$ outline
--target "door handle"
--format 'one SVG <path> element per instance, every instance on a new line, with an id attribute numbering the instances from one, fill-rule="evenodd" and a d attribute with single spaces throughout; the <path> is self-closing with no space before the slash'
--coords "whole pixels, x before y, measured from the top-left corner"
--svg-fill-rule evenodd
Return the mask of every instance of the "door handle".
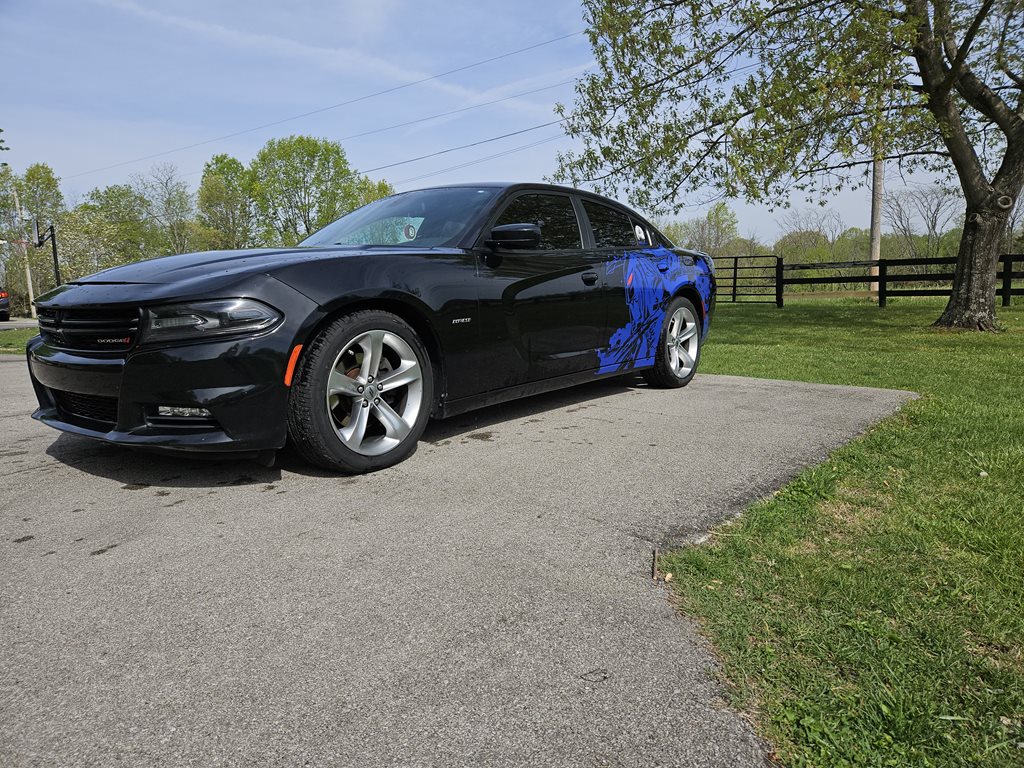
<path id="1" fill-rule="evenodd" d="M 595 272 L 586 272 L 581 275 L 584 284 L 589 285 L 595 285 L 598 280 L 598 274 Z"/>

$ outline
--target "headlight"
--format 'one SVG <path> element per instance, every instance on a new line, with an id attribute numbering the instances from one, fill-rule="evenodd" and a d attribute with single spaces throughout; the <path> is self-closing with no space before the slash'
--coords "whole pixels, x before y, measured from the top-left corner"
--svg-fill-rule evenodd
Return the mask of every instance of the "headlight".
<path id="1" fill-rule="evenodd" d="M 251 299 L 228 299 L 168 305 L 148 308 L 145 313 L 143 343 L 176 340 L 198 340 L 229 335 L 260 332 L 276 326 L 283 318 L 282 314 L 270 306 Z"/>

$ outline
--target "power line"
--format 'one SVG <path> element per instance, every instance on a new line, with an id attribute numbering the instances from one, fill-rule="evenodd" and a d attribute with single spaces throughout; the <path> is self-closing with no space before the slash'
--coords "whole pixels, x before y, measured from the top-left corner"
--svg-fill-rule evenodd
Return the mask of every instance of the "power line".
<path id="1" fill-rule="evenodd" d="M 523 97 L 570 84 L 575 80 L 567 80 L 562 82 L 523 92 L 490 101 L 472 105 L 462 108 L 456 109 L 441 113 L 359 133 L 341 137 L 337 141 L 344 141 L 385 132 L 391 130 L 461 113 Z"/>
<path id="2" fill-rule="evenodd" d="M 352 175 L 356 176 L 399 166 L 442 155 L 496 141 L 565 122 L 565 118 L 541 124 L 527 128 L 493 137 L 450 148 L 408 159 L 368 169 Z"/>
<path id="3" fill-rule="evenodd" d="M 507 58 L 583 34 L 584 29 L 576 32 L 561 36 L 433 75 L 313 110 L 187 145 L 97 168 L 65 177 L 71 179 L 144 161 L 195 148 L 307 117 L 395 92 Z"/>
<path id="4" fill-rule="evenodd" d="M 562 133 L 543 139 L 470 161 L 456 165 L 444 168 L 414 177 L 394 182 L 395 186 L 418 181 L 452 171 L 458 170 L 509 155 L 547 143 L 566 137 L 564 133 Z"/>
<path id="5" fill-rule="evenodd" d="M 564 80 L 553 85 L 548 85 L 496 99 L 466 106 L 460 109 L 447 112 L 443 112 L 423 118 L 419 118 L 401 123 L 397 123 L 379 128 L 374 128 L 368 131 L 364 131 L 346 136 L 341 136 L 337 141 L 346 141 L 352 138 L 358 138 L 396 129 L 427 122 L 431 120 L 435 120 L 479 109 L 483 106 L 488 106 L 524 96 L 551 90 L 575 82 L 574 80 Z M 205 169 L 197 171 L 189 171 L 180 175 L 184 176 L 195 176 L 205 171 Z M 496 138 L 504 138 L 508 135 L 515 135 L 513 134 L 507 134 L 504 136 L 499 136 Z M 453 152 L 456 150 L 446 150 L 443 152 Z M 491 141 L 497 139 L 485 139 L 485 141 Z"/>
<path id="6" fill-rule="evenodd" d="M 434 157 L 496 141 L 565 122 L 565 119 L 545 123 L 493 137 L 450 148 L 368 169 L 364 171 L 354 171 L 336 180 L 340 182 L 357 178 L 364 174 L 404 165 Z M 497 157 L 517 151 L 558 138 L 557 136 L 528 145 L 499 153 L 492 157 Z M 463 164 L 469 165 L 493 158 L 489 157 Z M 425 177 L 434 174 L 426 174 Z"/>

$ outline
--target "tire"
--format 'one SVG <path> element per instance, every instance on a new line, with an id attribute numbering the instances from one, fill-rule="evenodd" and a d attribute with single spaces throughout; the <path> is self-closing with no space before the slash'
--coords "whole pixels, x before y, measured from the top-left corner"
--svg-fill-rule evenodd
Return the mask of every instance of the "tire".
<path id="1" fill-rule="evenodd" d="M 426 426 L 433 404 L 433 375 L 431 361 L 421 340 L 410 326 L 396 316 L 382 311 L 364 309 L 339 318 L 318 334 L 303 353 L 294 378 L 289 399 L 288 430 L 292 442 L 307 461 L 324 468 L 349 473 L 365 473 L 389 467 L 411 456 Z"/>
<path id="2" fill-rule="evenodd" d="M 689 383 L 695 375 L 699 363 L 701 347 L 701 326 L 700 315 L 692 303 L 684 297 L 675 297 L 666 308 L 665 319 L 659 338 L 654 367 L 643 372 L 643 376 L 650 386 L 660 388 L 679 388 Z"/>
<path id="3" fill-rule="evenodd" d="M 10 316 L 9 313 L 3 312 L 4 313 L 0 313 L 0 322 L 6 322 L 10 320 Z"/>

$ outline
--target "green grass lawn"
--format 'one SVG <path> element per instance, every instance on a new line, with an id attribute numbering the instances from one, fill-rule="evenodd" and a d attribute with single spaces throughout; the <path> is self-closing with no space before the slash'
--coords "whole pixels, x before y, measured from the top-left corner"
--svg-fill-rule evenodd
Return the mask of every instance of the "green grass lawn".
<path id="1" fill-rule="evenodd" d="M 35 329 L 5 329 L 0 331 L 0 354 L 24 354 L 26 342 L 33 336 L 39 332 Z"/>
<path id="2" fill-rule="evenodd" d="M 784 765 L 1024 766 L 1024 322 L 1024 307 L 1000 311 L 1003 332 L 988 335 L 930 329 L 943 304 L 903 299 L 882 310 L 864 301 L 787 301 L 786 308 L 721 305 L 702 362 L 702 372 L 915 390 L 924 396 L 736 520 L 715 531 L 709 543 L 663 556 L 660 568 L 673 574 L 682 610 L 697 617 L 720 656 L 727 685 L 737 704 L 751 712 Z"/>

